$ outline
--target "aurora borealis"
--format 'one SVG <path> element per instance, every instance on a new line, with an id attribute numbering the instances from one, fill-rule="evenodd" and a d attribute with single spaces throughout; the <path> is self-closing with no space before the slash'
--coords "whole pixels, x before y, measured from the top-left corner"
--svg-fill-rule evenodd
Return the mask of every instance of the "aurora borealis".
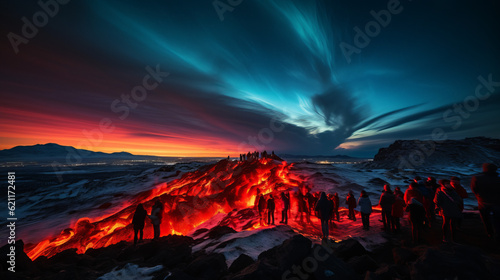
<path id="1" fill-rule="evenodd" d="M 50 142 L 98 151 L 171 156 L 233 156 L 255 149 L 300 154 L 345 154 L 353 156 L 371 157 L 382 147 L 398 139 L 430 139 L 437 128 L 451 139 L 479 136 L 500 137 L 499 109 L 500 101 L 500 5 L 494 1 L 293 1 L 285 0 L 235 1 L 43 1 L 3 1 L 2 6 L 2 43 L 0 123 L 0 149 Z M 364 33 L 368 42 L 347 58 L 340 47 L 343 42 L 355 47 L 358 30 Z M 374 15 L 388 15 L 379 12 L 390 8 L 399 11 L 381 24 Z M 54 13 L 46 19 L 33 17 L 43 6 Z M 23 16 L 34 25 L 38 32 L 25 28 L 32 38 L 26 38 Z M 26 40 L 13 47 L 12 33 Z"/>

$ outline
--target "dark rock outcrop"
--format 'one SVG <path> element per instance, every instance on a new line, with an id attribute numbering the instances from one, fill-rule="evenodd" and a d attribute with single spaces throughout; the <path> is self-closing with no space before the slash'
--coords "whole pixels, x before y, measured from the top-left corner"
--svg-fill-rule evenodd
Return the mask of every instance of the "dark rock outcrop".
<path id="1" fill-rule="evenodd" d="M 372 161 L 360 164 L 367 168 L 381 168 L 414 169 L 420 167 L 441 165 L 452 166 L 468 166 L 470 165 L 478 167 L 485 162 L 491 162 L 496 164 L 500 164 L 500 139 L 494 139 L 482 137 L 474 137 L 461 140 L 431 141 L 409 140 L 398 140 L 386 148 L 381 148 Z"/>

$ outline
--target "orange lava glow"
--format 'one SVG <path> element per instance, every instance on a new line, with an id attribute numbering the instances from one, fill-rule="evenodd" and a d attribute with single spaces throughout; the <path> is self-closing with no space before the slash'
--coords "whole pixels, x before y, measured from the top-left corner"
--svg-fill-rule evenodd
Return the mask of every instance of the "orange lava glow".
<path id="1" fill-rule="evenodd" d="M 263 194 L 272 194 L 276 199 L 279 193 L 291 190 L 301 184 L 302 180 L 289 169 L 294 165 L 267 158 L 240 162 L 226 160 L 222 160 L 217 163 L 203 167 L 193 172 L 186 173 L 180 178 L 168 183 L 160 183 L 150 190 L 142 192 L 135 197 L 135 203 L 124 205 L 121 210 L 109 216 L 92 219 L 82 218 L 53 238 L 48 238 L 36 244 L 26 244 L 25 249 L 28 256 L 33 260 L 41 256 L 50 257 L 66 249 L 76 248 L 78 253 L 82 253 L 91 248 L 101 248 L 123 241 L 133 241 L 133 227 L 131 223 L 137 204 L 142 203 L 149 214 L 154 203 L 158 198 L 164 205 L 163 220 L 161 226 L 161 237 L 171 234 L 186 235 L 218 213 L 233 213 L 235 209 L 239 210 L 248 209 L 249 215 L 258 215 L 249 209 L 254 207 L 257 189 L 260 189 Z M 149 219 L 145 219 L 144 238 L 153 238 L 153 231 Z M 260 227 L 254 222 L 238 221 L 243 224 L 239 229 L 250 230 Z"/>

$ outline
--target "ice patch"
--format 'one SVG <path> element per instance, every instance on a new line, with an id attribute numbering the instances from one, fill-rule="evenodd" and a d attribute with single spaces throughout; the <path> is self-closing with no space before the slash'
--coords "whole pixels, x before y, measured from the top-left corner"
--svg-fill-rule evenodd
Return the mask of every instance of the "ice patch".
<path id="1" fill-rule="evenodd" d="M 118 270 L 115 268 L 110 272 L 105 274 L 96 280 L 152 280 L 153 278 L 152 274 L 157 272 L 163 269 L 162 265 L 151 267 L 144 267 L 140 268 L 139 266 L 135 264 L 127 263 L 123 268 Z"/>
<path id="2" fill-rule="evenodd" d="M 204 250 L 208 253 L 220 253 L 225 256 L 228 267 L 242 254 L 245 254 L 251 257 L 252 259 L 257 260 L 259 254 L 274 247 L 279 245 L 296 234 L 289 226 L 280 225 L 272 228 L 265 228 L 249 231 L 245 231 L 227 234 L 216 240 L 208 239 L 201 243 L 196 245 L 192 248 L 193 252 Z"/>

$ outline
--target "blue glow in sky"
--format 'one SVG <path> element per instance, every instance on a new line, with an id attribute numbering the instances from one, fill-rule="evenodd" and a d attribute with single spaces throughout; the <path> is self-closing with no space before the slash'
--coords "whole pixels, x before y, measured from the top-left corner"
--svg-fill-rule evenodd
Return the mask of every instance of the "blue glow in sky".
<path id="1" fill-rule="evenodd" d="M 238 154 L 241 144 L 268 127 L 271 119 L 279 119 L 286 128 L 274 134 L 272 140 L 259 146 L 282 153 L 309 154 L 342 154 L 371 157 L 381 148 L 399 139 L 431 139 L 434 128 L 443 128 L 451 139 L 479 136 L 500 137 L 498 85 L 491 87 L 490 95 L 465 117 L 456 111 L 444 118 L 444 113 L 474 94 L 481 75 L 485 80 L 500 81 L 500 8 L 494 1 L 346 1 L 245 0 L 223 13 L 223 22 L 211 1 L 76 1 L 60 6 L 59 10 L 28 44 L 20 44 L 17 56 L 7 37 L 2 44 L 2 96 L 17 94 L 8 104 L 20 115 L 1 115 L 2 122 L 19 122 L 28 101 L 55 109 L 50 111 L 34 108 L 46 117 L 65 115 L 56 108 L 72 107 L 80 115 L 67 117 L 91 122 L 110 115 L 109 103 L 142 80 L 145 65 L 159 65 L 171 75 L 135 109 L 128 120 L 119 124 L 123 136 L 130 139 L 121 144 L 115 137 L 107 146 L 117 145 L 117 151 L 135 141 L 134 149 L 141 151 L 140 143 L 155 141 L 165 146 L 174 145 L 171 138 L 188 139 L 195 146 L 208 146 L 206 138 L 220 151 L 224 145 L 230 154 Z M 340 47 L 343 42 L 355 47 L 356 27 L 366 31 L 365 26 L 375 20 L 370 11 L 388 10 L 388 5 L 398 9 L 369 42 L 347 58 Z M 31 5 L 10 2 L 2 12 L 2 32 L 22 34 L 22 16 L 29 18 L 41 8 L 35 3 Z M 9 134 L 4 147 L 30 143 L 29 138 Z M 80 136 L 76 134 L 65 143 L 76 146 Z M 458 116 L 462 119 L 459 127 L 453 128 Z M 51 126 L 48 119 L 43 125 Z M 44 138 L 40 136 L 32 144 Z"/>

